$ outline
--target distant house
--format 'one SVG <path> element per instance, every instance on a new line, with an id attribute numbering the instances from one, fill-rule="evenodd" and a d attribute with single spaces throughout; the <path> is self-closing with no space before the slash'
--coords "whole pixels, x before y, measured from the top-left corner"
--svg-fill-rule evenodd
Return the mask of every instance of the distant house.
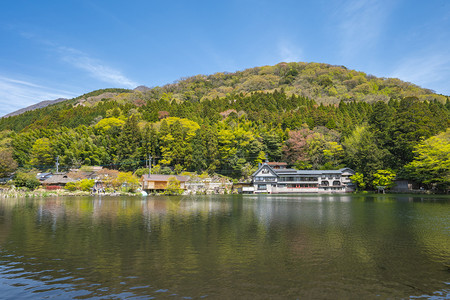
<path id="1" fill-rule="evenodd" d="M 300 170 L 284 168 L 284 163 L 263 163 L 252 176 L 253 189 L 252 193 L 324 193 L 347 192 L 351 192 L 355 190 L 355 186 L 352 182 L 349 177 L 355 174 L 353 170 L 348 168 L 344 168 L 337 170 Z M 251 192 L 248 187 L 245 192 Z M 272 168 L 276 166 L 280 168 Z"/>
<path id="2" fill-rule="evenodd" d="M 37 175 L 37 179 L 40 179 L 38 180 L 43 181 L 51 177 L 52 176 L 54 175 L 52 173 L 48 173 L 48 172 L 46 173 L 38 173 Z"/>
<path id="3" fill-rule="evenodd" d="M 411 192 L 413 189 L 413 183 L 407 180 L 401 179 L 398 179 L 394 180 L 394 186 L 389 190 L 396 192 Z"/>
<path id="4" fill-rule="evenodd" d="M 67 183 L 76 181 L 68 176 L 66 173 L 55 173 L 50 177 L 46 179 L 42 182 L 43 185 L 48 187 L 49 186 L 53 186 L 64 187 Z"/>
<path id="5" fill-rule="evenodd" d="M 233 185 L 232 181 L 223 177 L 218 176 L 202 178 L 196 176 L 192 176 L 185 184 L 186 190 L 190 193 L 194 193 L 217 194 L 222 194 L 229 190 L 231 190 Z"/>
<path id="6" fill-rule="evenodd" d="M 166 189 L 167 189 L 168 184 L 169 180 L 171 177 L 175 177 L 180 183 L 180 188 L 182 189 L 186 189 L 186 183 L 189 179 L 189 176 L 171 175 L 152 174 L 150 175 L 146 174 L 141 177 L 141 185 L 143 190 L 148 191 L 162 191 Z"/>

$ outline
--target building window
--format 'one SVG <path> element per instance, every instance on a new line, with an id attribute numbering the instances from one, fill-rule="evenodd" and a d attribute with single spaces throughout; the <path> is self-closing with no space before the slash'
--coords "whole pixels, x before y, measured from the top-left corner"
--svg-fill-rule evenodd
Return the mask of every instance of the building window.
<path id="1" fill-rule="evenodd" d="M 258 186 L 258 190 L 266 190 L 267 188 L 266 184 L 259 184 Z"/>

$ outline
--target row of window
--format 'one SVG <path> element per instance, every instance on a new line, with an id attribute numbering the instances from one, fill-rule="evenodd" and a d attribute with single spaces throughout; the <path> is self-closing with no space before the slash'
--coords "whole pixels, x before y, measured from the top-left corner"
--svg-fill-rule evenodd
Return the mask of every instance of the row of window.
<path id="1" fill-rule="evenodd" d="M 255 182 L 275 182 L 276 180 L 276 178 L 274 177 L 255 177 Z"/>
<path id="2" fill-rule="evenodd" d="M 321 184 L 321 186 L 328 186 L 330 185 L 329 181 L 322 181 Z M 341 184 L 341 182 L 339 181 L 333 181 L 333 184 L 331 185 L 336 186 L 340 186 Z"/>
<path id="3" fill-rule="evenodd" d="M 312 181 L 317 182 L 319 178 L 315 177 L 280 177 L 279 181 L 282 182 L 305 182 Z M 273 177 L 255 177 L 255 182 L 275 182 L 277 178 Z M 329 181 L 322 181 L 322 185 L 329 185 Z M 340 181 L 333 181 L 333 185 L 340 185 Z"/>
<path id="4" fill-rule="evenodd" d="M 281 185 L 277 185 L 277 187 L 282 188 L 318 188 L 318 184 L 279 184 Z M 265 184 L 258 184 L 257 187 L 258 190 L 265 190 L 267 189 L 267 185 Z"/>
<path id="5" fill-rule="evenodd" d="M 293 177 L 280 177 L 280 181 L 285 182 L 305 181 L 318 181 L 318 177 L 304 177 L 297 176 Z"/>

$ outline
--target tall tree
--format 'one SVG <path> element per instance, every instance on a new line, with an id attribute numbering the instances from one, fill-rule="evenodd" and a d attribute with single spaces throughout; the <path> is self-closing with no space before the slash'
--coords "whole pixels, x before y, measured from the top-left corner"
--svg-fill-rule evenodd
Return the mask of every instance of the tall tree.
<path id="1" fill-rule="evenodd" d="M 0 178 L 6 177 L 8 176 L 17 169 L 17 162 L 13 159 L 12 150 L 8 150 L 4 149 L 5 150 L 0 150 Z"/>
<path id="2" fill-rule="evenodd" d="M 144 158 L 141 157 L 139 151 L 141 145 L 142 139 L 140 130 L 138 126 L 138 122 L 136 116 L 132 116 L 127 119 L 118 138 L 117 145 L 117 162 L 121 170 L 135 170 L 139 165 L 144 164 Z"/>
<path id="3" fill-rule="evenodd" d="M 449 189 L 450 185 L 450 129 L 447 129 L 447 131 L 425 140 L 415 147 L 414 152 L 415 157 L 413 161 L 405 166 L 408 175 L 413 179 L 430 187 L 434 184 L 436 185 L 438 189 L 444 190 Z"/>

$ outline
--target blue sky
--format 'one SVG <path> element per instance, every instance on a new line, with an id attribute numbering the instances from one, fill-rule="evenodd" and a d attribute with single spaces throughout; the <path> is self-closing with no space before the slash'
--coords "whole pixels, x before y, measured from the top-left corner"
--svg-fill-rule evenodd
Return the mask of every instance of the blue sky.
<path id="1" fill-rule="evenodd" d="M 227 71 L 231 72 L 257 66 L 272 65 L 285 61 L 320 62 L 341 65 L 381 77 L 396 77 L 450 96 L 450 0 L 377 0 L 255 1 L 156 1 L 134 0 L 130 1 L 98 0 L 31 1 L 30 0 L 3 1 L 0 16 L 0 116 L 38 102 L 62 97 L 71 98 L 98 89 L 111 87 L 134 88 L 139 85 L 156 86 L 170 83 L 183 77 Z"/>

